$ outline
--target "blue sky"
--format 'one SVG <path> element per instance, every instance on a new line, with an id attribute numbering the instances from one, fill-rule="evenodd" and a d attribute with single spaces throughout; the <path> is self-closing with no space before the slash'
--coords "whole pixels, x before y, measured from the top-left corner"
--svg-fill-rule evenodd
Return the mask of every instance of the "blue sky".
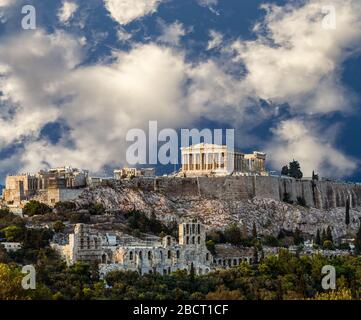
<path id="1" fill-rule="evenodd" d="M 157 120 L 160 128 L 234 128 L 236 132 L 236 146 L 245 152 L 259 150 L 267 152 L 269 170 L 277 170 L 294 158 L 299 160 L 307 177 L 314 170 L 327 177 L 361 181 L 360 159 L 361 155 L 360 97 L 361 87 L 361 5 L 358 0 L 274 1 L 242 0 L 64 0 L 44 1 L 0 0 L 0 174 L 2 179 L 9 172 L 32 171 L 53 166 L 70 165 L 86 168 L 97 174 L 108 174 L 110 169 L 124 164 L 127 145 L 124 138 L 131 128 L 147 129 L 149 120 Z M 38 24 L 36 30 L 22 30 L 21 25 L 21 9 L 24 4 L 34 5 Z M 329 17 L 335 18 L 335 26 L 326 24 Z"/>

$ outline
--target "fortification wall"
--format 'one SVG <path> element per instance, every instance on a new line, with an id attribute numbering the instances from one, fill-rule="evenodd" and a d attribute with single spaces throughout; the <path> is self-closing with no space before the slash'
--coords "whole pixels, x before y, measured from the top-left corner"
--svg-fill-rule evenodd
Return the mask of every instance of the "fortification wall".
<path id="1" fill-rule="evenodd" d="M 197 197 L 202 197 L 210 199 L 236 200 L 245 200 L 250 199 L 256 196 L 262 198 L 270 198 L 282 202 L 287 192 L 291 201 L 297 202 L 297 198 L 304 198 L 307 206 L 325 209 L 345 206 L 347 201 L 350 201 L 351 207 L 355 207 L 361 204 L 361 184 L 355 184 L 326 181 L 297 180 L 290 178 L 268 176 L 270 177 L 258 176 L 228 176 L 226 177 L 195 177 L 181 178 L 159 177 L 152 179 L 146 178 L 137 178 L 121 183 L 129 186 L 139 188 L 143 190 L 154 191 L 165 193 L 169 196 L 178 198 Z"/>

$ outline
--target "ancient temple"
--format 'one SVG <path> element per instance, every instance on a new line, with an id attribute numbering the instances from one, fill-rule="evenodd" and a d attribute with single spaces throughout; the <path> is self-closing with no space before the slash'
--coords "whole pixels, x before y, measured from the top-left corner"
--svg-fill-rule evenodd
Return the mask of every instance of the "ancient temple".
<path id="1" fill-rule="evenodd" d="M 184 148 L 181 148 L 182 156 L 182 173 L 188 176 L 209 175 L 229 175 L 233 174 L 237 175 L 268 175 L 265 168 L 266 154 L 264 153 L 255 151 L 251 154 L 246 154 L 232 150 L 225 145 L 220 145 L 201 143 Z"/>

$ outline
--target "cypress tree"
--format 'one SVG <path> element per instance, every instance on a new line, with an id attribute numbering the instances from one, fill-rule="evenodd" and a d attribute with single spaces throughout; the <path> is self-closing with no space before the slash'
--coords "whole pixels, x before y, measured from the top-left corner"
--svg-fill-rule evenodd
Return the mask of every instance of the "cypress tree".
<path id="1" fill-rule="evenodd" d="M 347 198 L 346 205 L 346 211 L 345 222 L 347 226 L 348 227 L 350 223 L 350 200 L 351 199 Z"/>
<path id="2" fill-rule="evenodd" d="M 333 239 L 332 232 L 330 226 L 328 226 L 326 233 L 326 240 L 328 240 L 332 242 L 333 244 Z"/>
<path id="3" fill-rule="evenodd" d="M 297 227 L 294 233 L 294 244 L 296 245 L 300 245 L 303 241 L 303 240 L 301 236 L 301 232 Z"/>
<path id="4" fill-rule="evenodd" d="M 321 230 L 317 229 L 316 240 L 315 238 L 315 243 L 320 246 L 322 244 L 321 241 L 320 231 Z"/>
<path id="5" fill-rule="evenodd" d="M 256 246 L 254 246 L 253 255 L 253 262 L 254 264 L 258 264 L 259 259 L 258 250 Z"/>
<path id="6" fill-rule="evenodd" d="M 361 221 L 360 219 L 360 224 L 359 229 L 356 235 L 355 244 L 355 250 L 356 254 L 361 254 Z"/>
<path id="7" fill-rule="evenodd" d="M 325 241 L 327 240 L 326 232 L 325 229 L 322 230 L 321 241 L 322 246 L 324 242 Z"/>
<path id="8" fill-rule="evenodd" d="M 256 225 L 257 224 L 253 223 L 252 234 L 253 239 L 257 239 L 257 230 Z"/>

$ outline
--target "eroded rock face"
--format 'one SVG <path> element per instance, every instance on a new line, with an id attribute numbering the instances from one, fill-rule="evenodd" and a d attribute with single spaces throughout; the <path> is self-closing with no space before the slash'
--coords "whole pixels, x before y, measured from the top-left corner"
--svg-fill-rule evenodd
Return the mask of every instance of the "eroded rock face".
<path id="1" fill-rule="evenodd" d="M 246 226 L 250 233 L 254 222 L 260 234 L 277 236 L 280 230 L 294 230 L 298 228 L 302 231 L 311 235 L 315 235 L 318 229 L 325 229 L 329 226 L 331 227 L 335 238 L 344 237 L 347 233 L 345 221 L 345 208 L 340 207 L 327 209 L 306 208 L 288 204 L 272 199 L 256 197 L 248 200 L 226 200 L 205 198 L 196 194 L 179 197 L 171 196 L 164 193 L 117 185 L 110 187 L 100 187 L 92 189 L 86 189 L 76 202 L 78 207 L 95 202 L 103 204 L 108 211 L 115 211 L 128 212 L 134 210 L 139 210 L 147 214 L 155 213 L 159 219 L 165 222 L 175 221 L 179 222 L 183 218 L 197 217 L 202 219 L 208 228 L 223 229 L 231 223 L 235 222 Z M 355 233 L 358 229 L 361 216 L 361 207 L 357 206 L 350 209 L 351 221 L 348 232 Z"/>

